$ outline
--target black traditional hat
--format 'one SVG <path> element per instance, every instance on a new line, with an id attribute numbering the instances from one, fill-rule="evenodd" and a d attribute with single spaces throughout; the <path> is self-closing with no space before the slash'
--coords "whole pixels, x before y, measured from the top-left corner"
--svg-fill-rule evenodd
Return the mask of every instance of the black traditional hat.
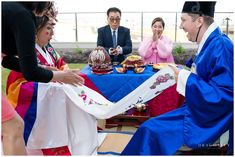
<path id="1" fill-rule="evenodd" d="M 215 7 L 216 2 L 214 1 L 186 1 L 184 4 L 182 11 L 182 13 L 190 13 L 204 15 L 212 17 L 214 17 L 214 13 Z"/>

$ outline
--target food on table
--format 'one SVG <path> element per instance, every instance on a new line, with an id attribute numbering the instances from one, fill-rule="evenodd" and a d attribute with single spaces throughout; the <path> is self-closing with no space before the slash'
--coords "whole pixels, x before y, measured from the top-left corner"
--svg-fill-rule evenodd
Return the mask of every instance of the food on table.
<path id="1" fill-rule="evenodd" d="M 172 63 L 156 63 L 154 64 L 153 65 L 153 71 L 157 71 L 163 68 L 168 66 L 169 65 L 175 67 L 177 67 L 176 64 Z"/>
<path id="2" fill-rule="evenodd" d="M 136 67 L 138 68 L 134 68 L 134 72 L 137 73 L 141 73 L 146 69 L 143 67 Z"/>
<path id="3" fill-rule="evenodd" d="M 130 68 L 141 67 L 145 66 L 144 62 L 141 56 L 135 55 L 131 55 L 127 57 L 121 64 L 123 67 Z"/>
<path id="4" fill-rule="evenodd" d="M 113 67 L 109 65 L 105 64 L 100 64 L 96 65 L 93 65 L 92 68 L 92 72 L 96 74 L 108 74 L 113 72 Z"/>
<path id="5" fill-rule="evenodd" d="M 164 67 L 168 66 L 168 63 L 155 63 L 157 64 L 153 64 L 153 68 L 156 69 L 160 69 Z"/>
<path id="6" fill-rule="evenodd" d="M 126 73 L 127 69 L 123 67 L 117 67 L 116 70 L 118 73 Z"/>
<path id="7" fill-rule="evenodd" d="M 169 65 L 169 63 L 157 63 L 153 64 L 153 70 L 157 71 Z"/>
<path id="8" fill-rule="evenodd" d="M 105 74 L 112 73 L 113 71 L 113 66 L 112 66 L 110 57 L 106 50 L 102 47 L 96 47 L 96 48 L 92 50 L 89 56 L 88 63 L 91 67 L 92 72 L 96 74 Z"/>

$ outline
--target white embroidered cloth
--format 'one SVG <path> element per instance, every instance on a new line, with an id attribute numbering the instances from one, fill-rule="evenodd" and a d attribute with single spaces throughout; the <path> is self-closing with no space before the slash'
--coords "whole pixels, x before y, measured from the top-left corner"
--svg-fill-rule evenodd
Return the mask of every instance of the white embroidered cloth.
<path id="1" fill-rule="evenodd" d="M 167 88 L 175 84 L 174 74 L 170 66 L 162 69 L 147 80 L 133 91 L 116 103 L 111 102 L 95 91 L 85 86 L 80 86 L 76 87 L 71 85 L 55 83 L 39 83 L 38 88 L 37 113 L 37 117 L 28 141 L 27 146 L 32 149 L 50 148 L 69 145 L 69 148 L 73 155 L 88 155 L 95 154 L 98 145 L 97 128 L 97 123 L 96 118 L 101 119 L 106 119 L 127 111 L 139 102 L 145 102 L 155 97 Z"/>

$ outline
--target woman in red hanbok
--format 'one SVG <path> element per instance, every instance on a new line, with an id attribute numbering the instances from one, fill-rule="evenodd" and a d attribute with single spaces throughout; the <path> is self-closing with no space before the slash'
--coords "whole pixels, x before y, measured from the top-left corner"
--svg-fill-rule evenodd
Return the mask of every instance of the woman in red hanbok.
<path id="1" fill-rule="evenodd" d="M 27 82 L 21 73 L 15 71 L 11 71 L 8 77 L 7 84 L 7 95 L 8 99 L 19 114 L 23 118 L 25 122 L 25 127 L 24 136 L 26 144 L 28 140 L 30 132 L 33 126 L 32 119 L 36 120 L 36 110 L 33 111 L 29 109 L 32 108 L 32 100 L 36 99 L 34 94 L 37 89 L 34 82 Z M 46 16 L 43 16 L 40 20 L 39 24 L 37 28 L 36 41 L 35 47 L 37 58 L 38 64 L 42 67 L 49 70 L 69 70 L 68 66 L 60 56 L 54 49 L 49 42 L 52 38 L 53 30 L 55 23 L 54 19 L 50 19 Z M 38 154 L 51 155 L 71 155 L 69 150 L 67 146 L 61 146 L 63 147 L 52 148 L 37 150 L 28 149 L 28 153 L 32 155 Z M 31 115 L 27 113 L 31 112 Z"/>

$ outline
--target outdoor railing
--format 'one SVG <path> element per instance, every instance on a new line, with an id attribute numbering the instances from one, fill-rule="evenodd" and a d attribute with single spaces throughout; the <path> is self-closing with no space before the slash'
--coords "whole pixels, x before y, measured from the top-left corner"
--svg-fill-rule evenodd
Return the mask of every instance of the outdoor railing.
<path id="1" fill-rule="evenodd" d="M 55 30 L 55 34 L 52 42 L 77 42 L 81 43 L 86 42 L 95 43 L 97 39 L 97 29 L 107 24 L 107 19 L 106 12 L 73 12 L 69 13 L 59 13 L 57 17 L 58 21 Z M 132 41 L 137 43 L 143 40 L 144 36 L 149 36 L 152 34 L 151 25 L 152 20 L 156 17 L 162 17 L 165 22 L 165 27 L 164 34 L 169 37 L 172 41 L 180 43 L 187 43 L 188 41 L 185 34 L 183 30 L 179 29 L 179 27 L 181 20 L 180 18 L 181 14 L 180 12 L 123 12 L 121 19 L 121 25 L 130 28 L 131 35 Z M 215 21 L 220 27 L 224 33 L 226 33 L 234 41 L 234 29 L 233 12 L 216 12 L 214 17 Z"/>

